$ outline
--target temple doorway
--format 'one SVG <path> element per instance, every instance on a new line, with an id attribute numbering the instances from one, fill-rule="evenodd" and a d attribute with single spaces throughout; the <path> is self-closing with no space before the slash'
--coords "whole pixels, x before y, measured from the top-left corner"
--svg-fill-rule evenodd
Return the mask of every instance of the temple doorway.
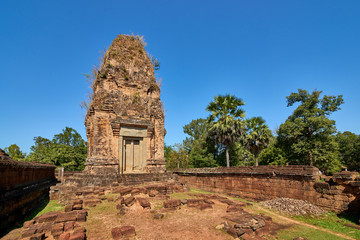
<path id="1" fill-rule="evenodd" d="M 123 148 L 122 153 L 123 153 L 120 172 L 123 173 L 132 173 L 139 172 L 143 171 L 144 165 L 145 156 L 144 155 L 145 151 L 143 144 L 143 138 L 131 137 L 124 137 L 123 142 Z"/>

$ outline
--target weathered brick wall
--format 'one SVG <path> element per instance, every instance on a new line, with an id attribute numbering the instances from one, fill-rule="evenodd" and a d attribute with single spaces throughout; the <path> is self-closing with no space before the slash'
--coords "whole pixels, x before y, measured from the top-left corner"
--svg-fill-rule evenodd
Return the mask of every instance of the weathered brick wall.
<path id="1" fill-rule="evenodd" d="M 177 174 L 179 180 L 185 182 L 191 186 L 204 190 L 227 194 L 250 200 L 261 201 L 281 197 L 300 199 L 309 201 L 328 210 L 336 212 L 343 212 L 350 208 L 353 213 L 359 214 L 360 200 L 360 181 L 356 180 L 355 174 L 335 174 L 334 177 L 327 179 L 327 182 L 319 182 L 320 177 L 318 168 L 307 166 L 261 166 L 257 167 L 240 167 L 204 169 L 179 169 L 172 171 Z"/>
<path id="2" fill-rule="evenodd" d="M 76 173 L 68 176 L 65 171 L 64 175 L 64 179 L 62 185 L 83 187 L 86 186 L 99 186 L 103 187 L 110 186 L 115 186 L 119 184 L 126 185 L 136 185 L 143 184 L 149 182 L 167 181 L 176 178 L 176 175 L 169 173 L 146 173 L 120 174 L 104 174 L 102 175 L 98 174 Z"/>
<path id="3" fill-rule="evenodd" d="M 50 186 L 55 183 L 55 178 L 54 173 L 55 167 L 54 165 L 30 163 L 14 161 L 0 149 L 0 236 L 10 227 L 17 222 L 21 222 L 26 215 L 41 205 L 44 200 L 48 199 Z"/>

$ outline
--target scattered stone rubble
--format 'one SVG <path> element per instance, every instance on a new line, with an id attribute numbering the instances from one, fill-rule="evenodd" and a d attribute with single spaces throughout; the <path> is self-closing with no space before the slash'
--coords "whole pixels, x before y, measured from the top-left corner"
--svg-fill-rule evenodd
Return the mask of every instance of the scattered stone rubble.
<path id="1" fill-rule="evenodd" d="M 225 221 L 216 227 L 216 229 L 223 230 L 236 239 L 239 238 L 246 240 L 255 239 L 259 240 L 264 239 L 262 236 L 276 233 L 272 227 L 276 225 L 272 222 L 272 218 L 261 214 L 257 215 L 251 214 L 243 209 L 250 204 L 233 200 L 214 194 L 190 193 L 190 199 L 170 199 L 170 194 L 178 192 L 184 192 L 188 190 L 187 184 L 179 182 L 163 182 L 161 183 L 133 187 L 123 186 L 112 186 L 104 188 L 100 187 L 64 188 L 57 186 L 52 188 L 52 199 L 57 199 L 65 206 L 65 210 L 47 213 L 33 219 L 25 223 L 22 232 L 22 239 L 45 239 L 78 240 L 87 239 L 86 230 L 83 224 L 86 220 L 88 210 L 104 201 L 111 202 L 116 206 L 118 217 L 127 216 L 128 212 L 132 208 L 137 209 L 140 205 L 144 211 L 150 213 L 155 221 L 166 221 L 166 215 L 171 214 L 183 207 L 197 209 L 203 211 L 211 211 L 216 204 L 226 205 L 223 216 L 218 216 Z M 137 237 L 135 227 L 126 225 L 124 226 L 113 226 L 111 229 L 111 235 L 113 239 L 133 239 Z M 162 209 L 152 209 L 152 201 L 162 202 Z"/>
<path id="2" fill-rule="evenodd" d="M 274 199 L 266 201 L 260 202 L 260 205 L 265 207 L 279 212 L 282 213 L 294 216 L 299 215 L 311 215 L 316 216 L 326 214 L 327 212 L 320 208 L 306 201 L 288 198 L 276 198 L 278 199 Z"/>
<path id="3" fill-rule="evenodd" d="M 53 239 L 66 240 L 82 240 L 86 239 L 86 230 L 81 224 L 86 221 L 87 215 L 87 210 L 82 209 L 82 204 L 77 203 L 72 206 L 76 206 L 77 210 L 75 210 L 68 208 L 64 211 L 50 212 L 44 214 L 24 223 L 21 238 L 22 239 L 40 240 L 48 238 L 51 236 Z"/>

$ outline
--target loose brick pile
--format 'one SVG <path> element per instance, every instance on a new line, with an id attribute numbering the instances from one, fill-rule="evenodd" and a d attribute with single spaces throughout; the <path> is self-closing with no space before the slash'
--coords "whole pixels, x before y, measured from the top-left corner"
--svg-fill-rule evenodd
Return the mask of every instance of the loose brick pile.
<path id="1" fill-rule="evenodd" d="M 87 211 L 82 209 L 80 210 L 71 210 L 67 209 L 67 211 L 48 212 L 31 220 L 24 223 L 23 227 L 22 236 L 21 234 L 22 239 L 41 240 L 47 238 L 51 236 L 55 239 L 64 240 L 82 240 L 86 239 L 86 230 L 81 223 L 85 222 L 87 217 Z M 75 207 L 78 204 L 74 204 Z"/>

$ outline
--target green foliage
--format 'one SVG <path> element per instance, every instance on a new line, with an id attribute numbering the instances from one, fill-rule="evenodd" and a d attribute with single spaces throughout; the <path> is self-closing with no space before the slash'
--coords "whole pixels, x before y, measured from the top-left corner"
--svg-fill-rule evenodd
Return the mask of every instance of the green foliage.
<path id="1" fill-rule="evenodd" d="M 339 145 L 340 159 L 341 163 L 345 166 L 350 170 L 360 171 L 360 136 L 355 134 L 348 131 L 347 131 L 343 133 L 338 133 L 336 136 L 336 141 Z"/>
<path id="2" fill-rule="evenodd" d="M 273 139 L 273 136 L 271 131 L 266 124 L 264 119 L 260 117 L 254 117 L 245 121 L 246 125 L 246 131 L 244 139 L 244 143 L 248 150 L 254 155 L 255 159 L 255 166 L 258 166 L 258 157 L 262 150 L 268 147 Z"/>
<path id="3" fill-rule="evenodd" d="M 173 168 L 184 168 L 188 167 L 188 157 L 187 152 L 182 144 L 176 144 L 173 146 L 169 146 L 165 145 L 165 153 L 166 167 L 170 169 Z"/>
<path id="4" fill-rule="evenodd" d="M 216 160 L 215 162 L 214 155 L 209 151 L 208 146 L 208 144 L 204 141 L 199 139 L 194 141 L 193 142 L 191 150 L 188 156 L 189 164 L 190 167 L 200 168 L 209 167 L 216 167 L 217 165 Z"/>
<path id="5" fill-rule="evenodd" d="M 290 164 L 299 164 L 314 165 L 328 173 L 336 171 L 340 169 L 340 163 L 338 159 L 337 152 L 338 145 L 332 135 L 336 132 L 335 121 L 328 118 L 331 113 L 340 109 L 340 105 L 344 102 L 341 95 L 337 96 L 325 96 L 320 100 L 321 91 L 314 91 L 310 94 L 305 90 L 299 89 L 297 93 L 291 93 L 287 98 L 288 106 L 292 106 L 296 103 L 300 103 L 293 113 L 279 128 L 278 141 L 288 159 Z"/>
<path id="6" fill-rule="evenodd" d="M 183 147 L 187 150 L 189 159 L 189 167 L 193 167 L 197 168 L 202 167 L 213 167 L 217 166 L 217 164 L 214 157 L 215 153 L 215 147 L 208 138 L 208 132 L 210 127 L 209 120 L 200 118 L 199 119 L 193 120 L 188 124 L 183 127 L 184 133 L 190 135 L 183 142 Z"/>
<path id="7" fill-rule="evenodd" d="M 64 206 L 60 204 L 59 204 L 57 200 L 50 200 L 42 210 L 35 215 L 37 216 L 41 216 L 43 214 L 50 212 L 64 210 L 65 208 L 65 206 Z"/>
<path id="8" fill-rule="evenodd" d="M 153 57 L 152 55 L 151 57 L 151 62 L 154 68 L 154 71 L 156 71 L 160 70 L 160 63 L 158 59 Z"/>
<path id="9" fill-rule="evenodd" d="M 245 103 L 241 99 L 234 96 L 235 95 L 218 95 L 214 97 L 214 101 L 210 102 L 206 110 L 211 112 L 209 119 L 211 122 L 211 126 L 209 130 L 209 137 L 212 138 L 215 144 L 219 144 L 224 146 L 226 154 L 226 164 L 228 168 L 230 166 L 229 153 L 229 147 L 233 144 L 240 138 L 241 138 L 244 132 L 244 124 L 242 120 L 245 116 L 245 111 L 241 108 Z"/>
<path id="10" fill-rule="evenodd" d="M 100 74 L 99 77 L 102 78 L 106 78 L 107 74 L 107 70 L 106 70 Z"/>
<path id="11" fill-rule="evenodd" d="M 72 128 L 66 127 L 62 133 L 55 135 L 52 141 L 48 139 L 39 136 L 34 138 L 35 144 L 31 148 L 31 152 L 26 161 L 34 161 L 48 163 L 52 163 L 58 166 L 64 167 L 66 171 L 67 170 L 83 170 L 87 154 L 87 147 L 86 143 L 78 132 Z"/>
<path id="12" fill-rule="evenodd" d="M 230 166 L 251 166 L 255 164 L 255 160 L 254 155 L 250 153 L 248 149 L 246 149 L 240 142 L 236 142 L 230 146 L 229 149 L 229 156 L 231 156 L 230 161 Z M 222 149 L 218 148 L 216 156 L 215 154 L 217 164 L 220 166 L 226 166 L 226 152 Z"/>
<path id="13" fill-rule="evenodd" d="M 259 156 L 259 164 L 262 165 L 286 165 L 287 163 L 287 157 L 286 159 L 285 154 L 283 151 L 280 147 L 278 147 L 276 143 L 273 143 L 267 148 L 263 150 Z"/>
<path id="14" fill-rule="evenodd" d="M 26 153 L 23 153 L 20 149 L 20 147 L 15 144 L 13 144 L 8 147 L 7 146 L 4 150 L 13 160 L 24 161 L 26 157 Z"/>

